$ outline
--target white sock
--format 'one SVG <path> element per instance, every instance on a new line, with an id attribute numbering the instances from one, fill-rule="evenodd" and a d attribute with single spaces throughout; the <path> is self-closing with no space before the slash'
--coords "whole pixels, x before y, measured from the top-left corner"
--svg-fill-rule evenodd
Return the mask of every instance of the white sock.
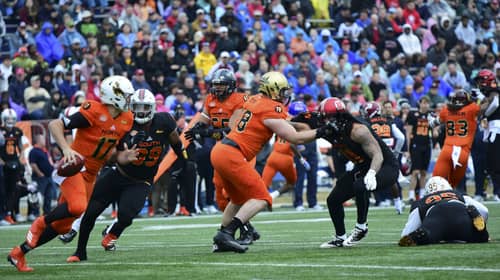
<path id="1" fill-rule="evenodd" d="M 400 210 L 402 207 L 402 202 L 400 198 L 398 197 L 393 199 L 394 205 L 396 209 L 396 210 Z"/>
<path id="2" fill-rule="evenodd" d="M 426 195 L 425 190 L 424 188 L 420 188 L 419 191 L 419 197 L 421 198 Z"/>
<path id="3" fill-rule="evenodd" d="M 366 230 L 367 228 L 367 224 L 365 223 L 362 224 L 356 223 L 356 227 L 361 228 L 359 229 Z"/>
<path id="4" fill-rule="evenodd" d="M 344 234 L 340 236 L 336 235 L 336 238 L 339 239 L 345 240 L 347 237 L 347 236 L 348 235 Z"/>
<path id="5" fill-rule="evenodd" d="M 278 197 L 280 196 L 280 192 L 276 190 L 277 191 L 274 191 L 270 194 L 273 200 L 274 200 Z"/>
<path id="6" fill-rule="evenodd" d="M 81 221 L 84 214 L 83 213 L 80 217 L 75 220 L 72 224 L 71 229 L 77 232 L 79 232 Z"/>
<path id="7" fill-rule="evenodd" d="M 414 201 L 415 197 L 415 191 L 413 190 L 409 190 L 408 193 L 408 197 L 409 199 L 413 199 Z"/>

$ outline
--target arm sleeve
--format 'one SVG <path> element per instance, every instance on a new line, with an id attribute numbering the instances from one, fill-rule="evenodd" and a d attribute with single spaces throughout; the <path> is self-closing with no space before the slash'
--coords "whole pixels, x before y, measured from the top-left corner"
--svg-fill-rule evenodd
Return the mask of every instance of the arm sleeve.
<path id="1" fill-rule="evenodd" d="M 487 117 L 491 115 L 498 109 L 499 105 L 499 99 L 498 95 L 494 97 L 492 102 L 489 105 L 485 112 L 485 116 L 487 116 Z"/>
<path id="2" fill-rule="evenodd" d="M 477 207 L 476 208 L 484 219 L 486 222 L 488 218 L 488 208 L 479 202 L 475 200 L 469 196 L 464 195 L 465 204 L 467 205 L 471 205 L 475 207 Z"/>
<path id="3" fill-rule="evenodd" d="M 67 129 L 86 128 L 91 126 L 91 124 L 87 118 L 80 112 L 77 112 L 72 115 L 68 117 L 63 117 L 64 128 Z"/>
<path id="4" fill-rule="evenodd" d="M 394 147 L 394 151 L 397 153 L 400 153 L 402 149 L 403 145 L 405 141 L 405 136 L 397 126 L 394 122 L 391 126 L 394 137 L 396 139 L 396 143 Z"/>
<path id="5" fill-rule="evenodd" d="M 412 210 L 408 218 L 408 220 L 401 234 L 401 236 L 405 236 L 416 230 L 420 227 L 422 222 L 419 212 L 418 208 L 416 208 Z"/>

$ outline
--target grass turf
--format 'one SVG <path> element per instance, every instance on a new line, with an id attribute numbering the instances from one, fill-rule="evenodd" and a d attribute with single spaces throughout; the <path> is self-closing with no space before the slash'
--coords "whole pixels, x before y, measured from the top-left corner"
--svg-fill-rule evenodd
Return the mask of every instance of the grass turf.
<path id="1" fill-rule="evenodd" d="M 100 245 L 100 233 L 106 223 L 99 222 L 92 233 L 88 250 L 88 261 L 75 264 L 66 264 L 65 259 L 74 252 L 76 240 L 66 246 L 55 240 L 27 254 L 28 264 L 36 269 L 33 273 L 18 273 L 5 259 L 11 247 L 23 241 L 28 226 L 0 227 L 0 254 L 4 260 L 0 264 L 0 279 L 206 279 L 351 279 L 355 278 L 374 279 L 500 279 L 500 243 L 496 240 L 500 235 L 500 204 L 487 204 L 490 214 L 488 229 L 493 240 L 487 244 L 451 244 L 406 248 L 401 248 L 396 245 L 407 218 L 406 214 L 397 216 L 393 208 L 379 209 L 371 208 L 369 215 L 369 233 L 359 246 L 351 248 L 319 249 L 319 245 L 331 238 L 332 227 L 327 211 L 314 211 L 299 212 L 278 210 L 272 213 L 261 213 L 252 221 L 263 237 L 244 254 L 228 253 L 211 253 L 213 236 L 220 222 L 220 216 L 206 216 L 179 218 L 138 219 L 119 239 L 116 252 L 104 252 Z M 355 222 L 355 207 L 346 211 L 346 227 L 351 230 Z"/>

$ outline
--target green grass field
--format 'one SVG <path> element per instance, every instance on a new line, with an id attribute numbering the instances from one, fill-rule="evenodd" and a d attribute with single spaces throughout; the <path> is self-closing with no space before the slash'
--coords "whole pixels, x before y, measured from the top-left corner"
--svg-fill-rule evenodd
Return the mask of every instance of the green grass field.
<path id="1" fill-rule="evenodd" d="M 5 260 L 10 248 L 23 240 L 28 226 L 0 227 L 0 279 L 222 279 L 433 279 L 500 279 L 500 217 L 500 204 L 488 204 L 490 215 L 488 226 L 492 240 L 489 244 L 452 244 L 407 248 L 398 248 L 397 242 L 407 217 L 395 215 L 393 208 L 377 209 L 371 208 L 369 216 L 369 234 L 358 247 L 350 248 L 320 249 L 318 245 L 331 238 L 332 227 L 327 211 L 314 212 L 276 211 L 272 213 L 261 213 L 253 221 L 262 236 L 245 254 L 225 253 L 212 253 L 212 239 L 220 221 L 220 216 L 210 216 L 139 219 L 121 236 L 116 252 L 105 252 L 100 246 L 100 233 L 106 224 L 99 221 L 91 237 L 88 250 L 89 261 L 76 264 L 67 264 L 64 259 L 74 252 L 76 240 L 67 246 L 56 240 L 28 254 L 28 263 L 36 270 L 28 274 L 20 274 Z M 350 231 L 355 221 L 355 208 L 351 207 L 346 211 L 346 225 Z"/>

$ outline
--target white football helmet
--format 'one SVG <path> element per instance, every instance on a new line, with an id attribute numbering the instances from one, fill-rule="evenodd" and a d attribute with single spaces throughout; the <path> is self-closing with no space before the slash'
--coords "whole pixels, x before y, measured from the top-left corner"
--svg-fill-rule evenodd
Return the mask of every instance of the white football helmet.
<path id="1" fill-rule="evenodd" d="M 132 96 L 130 101 L 131 109 L 134 114 L 134 119 L 136 123 L 142 124 L 146 123 L 153 119 L 156 109 L 156 101 L 153 93 L 146 89 L 138 89 Z"/>
<path id="2" fill-rule="evenodd" d="M 7 108 L 6 110 L 5 108 L 1 114 L 1 119 L 2 123 L 5 127 L 10 128 L 14 127 L 17 121 L 17 114 L 14 109 Z"/>
<path id="3" fill-rule="evenodd" d="M 118 109 L 122 111 L 128 111 L 129 100 L 130 96 L 134 93 L 134 89 L 130 80 L 125 77 L 116 75 L 105 78 L 102 82 L 100 86 L 100 98 L 102 103 L 105 104 L 111 105 Z"/>
<path id="4" fill-rule="evenodd" d="M 426 184 L 425 187 L 426 194 L 428 194 L 440 191 L 448 190 L 452 190 L 452 188 L 448 181 L 444 178 L 439 176 L 434 176 L 429 179 Z"/>

